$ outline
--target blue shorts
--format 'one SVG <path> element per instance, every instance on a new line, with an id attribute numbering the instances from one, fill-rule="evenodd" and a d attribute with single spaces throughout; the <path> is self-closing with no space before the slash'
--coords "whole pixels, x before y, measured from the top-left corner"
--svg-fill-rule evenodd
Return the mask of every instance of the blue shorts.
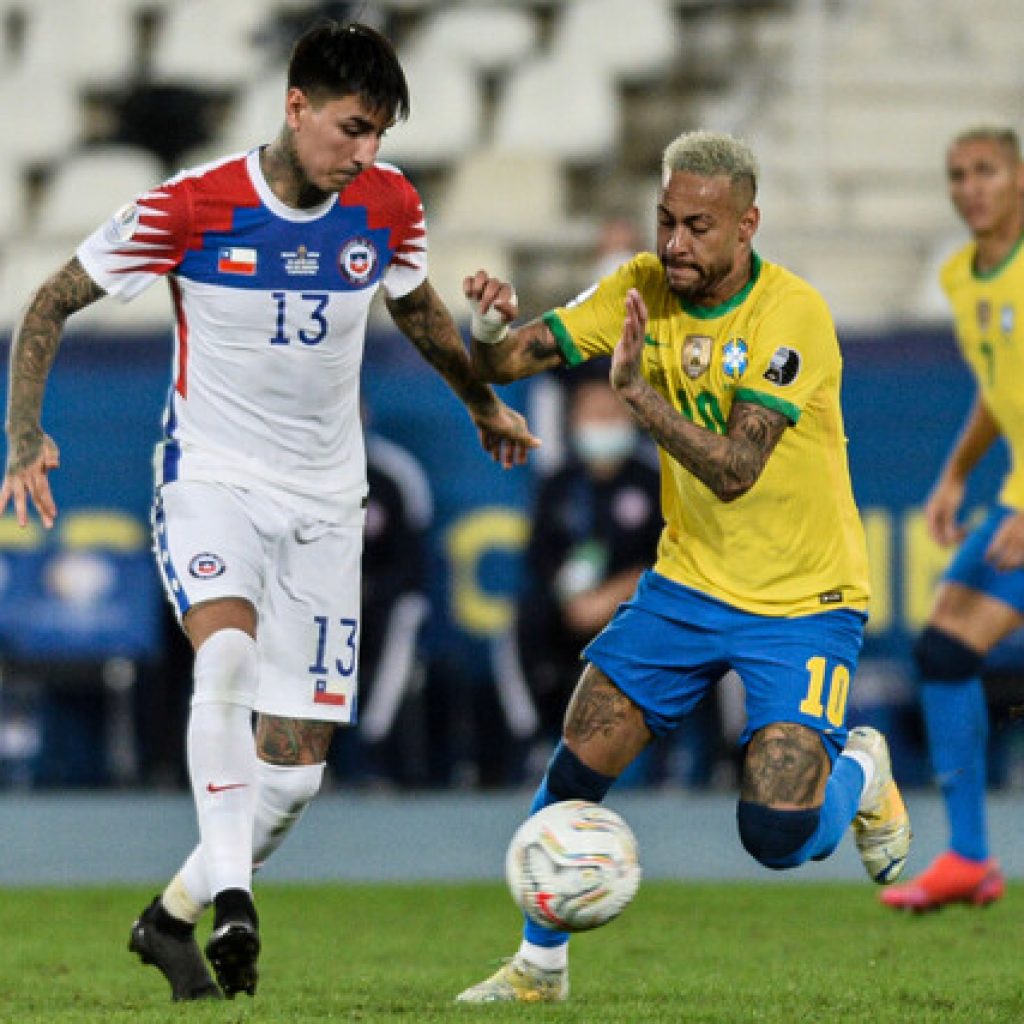
<path id="1" fill-rule="evenodd" d="M 956 583 L 995 598 L 1009 605 L 1024 615 L 1024 569 L 1001 571 L 992 566 L 985 558 L 986 551 L 999 527 L 1008 516 L 1016 514 L 1017 510 L 1003 505 L 997 505 L 989 513 L 985 520 L 969 534 L 943 576 L 943 580 Z"/>
<path id="2" fill-rule="evenodd" d="M 846 745 L 846 702 L 862 644 L 866 614 L 848 608 L 791 618 L 761 616 L 737 609 L 649 570 L 643 575 L 632 599 L 620 607 L 609 624 L 585 649 L 583 656 L 597 667 L 643 711 L 648 728 L 657 736 L 669 734 L 729 669 L 735 670 L 744 683 L 747 723 L 740 741 L 745 745 L 756 731 L 774 722 L 795 722 L 819 732 L 831 757 Z"/>

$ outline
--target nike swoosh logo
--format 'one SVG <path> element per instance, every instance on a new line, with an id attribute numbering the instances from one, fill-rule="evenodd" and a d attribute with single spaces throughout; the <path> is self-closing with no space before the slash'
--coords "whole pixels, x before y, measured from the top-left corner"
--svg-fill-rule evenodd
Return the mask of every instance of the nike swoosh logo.
<path id="1" fill-rule="evenodd" d="M 234 789 L 242 788 L 246 788 L 248 784 L 240 783 L 217 785 L 211 782 L 206 787 L 209 793 L 214 794 Z"/>
<path id="2" fill-rule="evenodd" d="M 644 345 L 654 347 L 669 347 L 667 343 L 660 342 L 653 338 L 649 335 L 645 334 L 644 339 Z"/>

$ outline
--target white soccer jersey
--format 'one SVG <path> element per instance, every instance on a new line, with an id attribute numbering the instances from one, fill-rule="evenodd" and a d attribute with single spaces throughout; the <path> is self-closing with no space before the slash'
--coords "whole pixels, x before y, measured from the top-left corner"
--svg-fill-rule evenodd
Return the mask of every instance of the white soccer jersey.
<path id="1" fill-rule="evenodd" d="M 359 377 L 369 305 L 379 284 L 394 298 L 409 293 L 427 278 L 425 219 L 418 193 L 397 168 L 380 163 L 362 172 L 342 193 L 309 210 L 290 209 L 275 197 L 260 171 L 258 150 L 183 172 L 124 207 L 82 244 L 76 255 L 90 276 L 108 293 L 128 302 L 161 276 L 169 280 L 176 323 L 173 376 L 156 463 L 157 485 L 183 478 L 272 488 L 295 507 L 335 522 L 358 514 L 366 491 L 365 457 L 359 409 Z"/>

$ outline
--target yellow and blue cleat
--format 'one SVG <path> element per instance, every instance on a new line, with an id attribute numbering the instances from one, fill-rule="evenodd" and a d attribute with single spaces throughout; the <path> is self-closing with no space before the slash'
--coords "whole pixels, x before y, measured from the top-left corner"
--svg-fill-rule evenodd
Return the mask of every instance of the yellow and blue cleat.
<path id="1" fill-rule="evenodd" d="M 862 752 L 872 759 L 875 767 L 874 777 L 861 796 L 857 812 L 852 823 L 857 848 L 866 871 L 873 881 L 882 885 L 889 885 L 898 879 L 905 866 L 912 838 L 910 819 L 900 792 L 893 778 L 889 750 L 884 736 L 872 727 L 861 726 L 850 730 L 846 750 Z"/>
<path id="2" fill-rule="evenodd" d="M 569 993 L 568 969 L 547 970 L 534 966 L 517 954 L 503 964 L 500 969 L 487 979 L 465 990 L 457 996 L 456 1002 L 480 1004 L 501 1002 L 550 1003 L 566 1001 Z"/>

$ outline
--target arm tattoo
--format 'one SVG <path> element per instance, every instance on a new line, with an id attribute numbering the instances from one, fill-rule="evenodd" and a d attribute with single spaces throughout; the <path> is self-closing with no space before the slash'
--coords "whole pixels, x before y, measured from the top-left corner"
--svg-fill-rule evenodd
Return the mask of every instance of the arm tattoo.
<path id="1" fill-rule="evenodd" d="M 699 479 L 722 501 L 731 501 L 747 492 L 758 479 L 769 457 L 789 422 L 782 414 L 751 402 L 734 402 L 726 433 L 722 435 L 696 425 L 679 413 L 654 389 L 646 385 L 626 400 L 636 419 L 666 452 Z"/>
<path id="2" fill-rule="evenodd" d="M 622 725 L 635 706 L 619 689 L 601 675 L 587 670 L 582 677 L 571 699 L 566 714 L 564 731 L 566 738 L 581 744 L 599 734 L 606 737 L 612 736 Z"/>
<path id="3" fill-rule="evenodd" d="M 410 293 L 398 299 L 387 299 L 387 307 L 395 323 L 422 355 L 444 378 L 456 394 L 468 404 L 484 404 L 495 400 L 491 389 L 476 378 L 462 339 L 450 313 L 429 282 L 425 281 Z"/>
<path id="4" fill-rule="evenodd" d="M 806 727 L 793 723 L 776 723 L 758 731 L 749 745 L 745 757 L 740 799 L 769 806 L 784 804 L 801 808 L 816 806 L 823 800 L 823 787 L 829 774 L 828 757 L 816 733 Z"/>
<path id="5" fill-rule="evenodd" d="M 76 257 L 72 259 L 44 283 L 35 294 L 14 334 L 10 356 L 9 391 L 6 427 L 9 438 L 9 468 L 20 471 L 39 457 L 43 441 L 41 413 L 46 382 L 59 346 L 64 322 L 72 314 L 106 294 L 88 275 Z"/>
<path id="6" fill-rule="evenodd" d="M 260 714 L 257 721 L 256 738 L 257 753 L 261 760 L 279 766 L 313 765 L 325 762 L 335 727 L 334 723 L 310 720 L 290 719 Z"/>

